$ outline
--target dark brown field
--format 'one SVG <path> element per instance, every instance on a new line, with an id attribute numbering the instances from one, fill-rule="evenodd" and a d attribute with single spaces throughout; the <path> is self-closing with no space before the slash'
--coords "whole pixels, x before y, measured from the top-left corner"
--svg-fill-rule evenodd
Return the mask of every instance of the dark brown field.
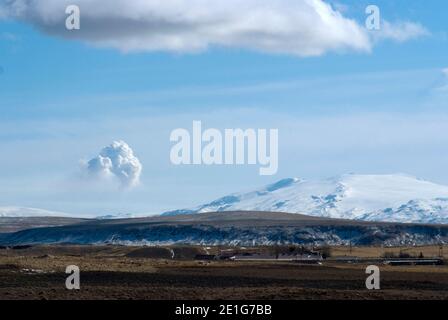
<path id="1" fill-rule="evenodd" d="M 112 246 L 40 246 L 28 248 L 0 250 L 0 299 L 448 299 L 448 266 L 405 266 L 395 267 L 381 265 L 381 291 L 369 291 L 365 289 L 365 264 L 349 264 L 328 261 L 320 265 L 301 265 L 291 262 L 270 262 L 194 261 L 192 257 L 198 253 L 203 253 L 205 249 L 197 247 L 173 247 L 179 260 L 172 260 L 168 257 L 163 257 L 167 251 L 154 248 L 143 248 Z M 65 268 L 69 265 L 78 265 L 81 270 L 81 291 L 70 291 L 65 288 Z M 353 248 L 358 253 L 366 252 L 373 253 L 381 250 L 372 248 Z M 335 255 L 346 255 L 346 249 L 334 248 Z M 428 253 L 436 250 L 430 246 L 416 249 Z"/>

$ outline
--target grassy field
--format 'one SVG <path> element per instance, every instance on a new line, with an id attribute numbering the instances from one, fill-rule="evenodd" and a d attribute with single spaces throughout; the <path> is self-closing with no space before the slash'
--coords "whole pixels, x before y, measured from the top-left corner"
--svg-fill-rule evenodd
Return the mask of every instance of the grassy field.
<path id="1" fill-rule="evenodd" d="M 198 252 L 218 250 L 215 248 L 185 247 L 173 247 L 167 249 L 177 251 L 178 259 L 155 258 L 154 255 L 164 254 L 163 251 L 146 248 L 106 246 L 41 246 L 18 250 L 0 250 L 0 299 L 448 299 L 448 266 L 406 266 L 396 267 L 381 265 L 381 291 L 370 291 L 365 289 L 365 264 L 346 264 L 329 260 L 320 265 L 301 265 L 289 262 L 269 262 L 195 261 L 190 257 Z M 78 265 L 81 271 L 81 291 L 70 291 L 65 288 L 65 268 L 69 265 Z M 368 256 L 381 255 L 381 248 L 352 248 L 352 253 Z M 418 252 L 422 250 L 428 255 L 439 250 L 434 247 L 412 248 Z M 345 255 L 348 248 L 332 248 L 335 255 Z"/>
<path id="2" fill-rule="evenodd" d="M 403 253 L 408 254 L 412 256 L 419 257 L 421 253 L 425 258 L 432 258 L 439 257 L 440 253 L 440 246 L 426 246 L 404 247 L 354 247 L 350 248 L 349 246 L 339 246 L 337 247 L 332 247 L 331 250 L 332 256 L 335 257 L 354 256 L 363 258 L 372 257 L 383 257 L 387 253 L 392 253 L 396 255 Z M 444 254 L 448 259 L 448 246 L 444 245 L 442 250 L 442 254 Z"/>

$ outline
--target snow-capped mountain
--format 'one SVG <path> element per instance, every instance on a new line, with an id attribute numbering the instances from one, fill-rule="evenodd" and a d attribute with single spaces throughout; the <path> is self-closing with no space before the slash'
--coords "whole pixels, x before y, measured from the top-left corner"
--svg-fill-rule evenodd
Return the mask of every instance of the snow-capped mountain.
<path id="1" fill-rule="evenodd" d="M 129 219 L 147 217 L 151 215 L 147 214 L 142 214 L 124 213 L 119 213 L 117 214 L 110 214 L 98 216 L 95 217 L 95 219 L 102 220 L 125 219 Z"/>
<path id="2" fill-rule="evenodd" d="M 70 214 L 59 212 L 51 211 L 40 209 L 35 208 L 17 207 L 0 207 L 0 217 L 67 217 L 71 216 Z"/>
<path id="3" fill-rule="evenodd" d="M 448 186 L 440 185 L 403 174 L 383 175 L 363 175 L 349 174 L 333 178 L 317 181 L 308 181 L 296 178 L 285 179 L 252 192 L 232 194 L 195 208 L 167 212 L 163 215 L 171 215 L 210 212 L 245 210 L 298 213 L 321 217 L 378 221 L 428 223 L 448 223 Z"/>

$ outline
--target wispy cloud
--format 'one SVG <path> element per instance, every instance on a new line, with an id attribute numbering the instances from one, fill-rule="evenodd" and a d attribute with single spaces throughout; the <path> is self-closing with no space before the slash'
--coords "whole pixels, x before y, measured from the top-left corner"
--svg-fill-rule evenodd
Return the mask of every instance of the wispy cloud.
<path id="1" fill-rule="evenodd" d="M 414 39 L 430 35 L 430 33 L 425 27 L 418 23 L 408 22 L 403 22 L 391 23 L 387 21 L 383 21 L 381 29 L 377 34 L 373 34 L 377 39 L 382 40 L 386 39 L 391 40 L 398 42 L 405 42 Z"/>
<path id="2" fill-rule="evenodd" d="M 448 93 L 448 68 L 441 69 L 442 75 L 441 85 L 437 86 L 435 90 L 438 92 Z"/>
<path id="3" fill-rule="evenodd" d="M 4 32 L 0 33 L 0 40 L 15 41 L 19 40 L 18 39 L 17 35 L 16 35 L 12 33 L 7 32 Z"/>
<path id="4" fill-rule="evenodd" d="M 448 79 L 448 68 L 444 68 L 443 70 L 442 68 L 442 72 Z"/>

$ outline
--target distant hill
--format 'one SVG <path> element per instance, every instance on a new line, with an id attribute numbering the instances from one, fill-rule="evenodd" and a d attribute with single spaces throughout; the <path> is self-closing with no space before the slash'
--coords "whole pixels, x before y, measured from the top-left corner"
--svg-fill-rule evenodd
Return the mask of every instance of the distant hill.
<path id="1" fill-rule="evenodd" d="M 88 220 L 86 219 L 73 218 L 59 217 L 0 217 L 0 233 L 10 233 L 28 229 L 44 227 L 61 226 L 80 223 Z"/>
<path id="2" fill-rule="evenodd" d="M 14 233 L 0 234 L 0 244 L 5 245 L 30 244 L 58 244 L 62 243 L 81 244 L 159 245 L 176 244 L 220 245 L 262 245 L 285 244 L 342 245 L 351 243 L 357 245 L 415 245 L 448 243 L 448 226 L 416 224 L 384 223 L 323 218 L 294 214 L 271 212 L 240 212 L 208 213 L 174 216 L 162 216 L 146 218 L 106 220 L 94 220 L 57 227 L 47 227 L 24 230 Z"/>

